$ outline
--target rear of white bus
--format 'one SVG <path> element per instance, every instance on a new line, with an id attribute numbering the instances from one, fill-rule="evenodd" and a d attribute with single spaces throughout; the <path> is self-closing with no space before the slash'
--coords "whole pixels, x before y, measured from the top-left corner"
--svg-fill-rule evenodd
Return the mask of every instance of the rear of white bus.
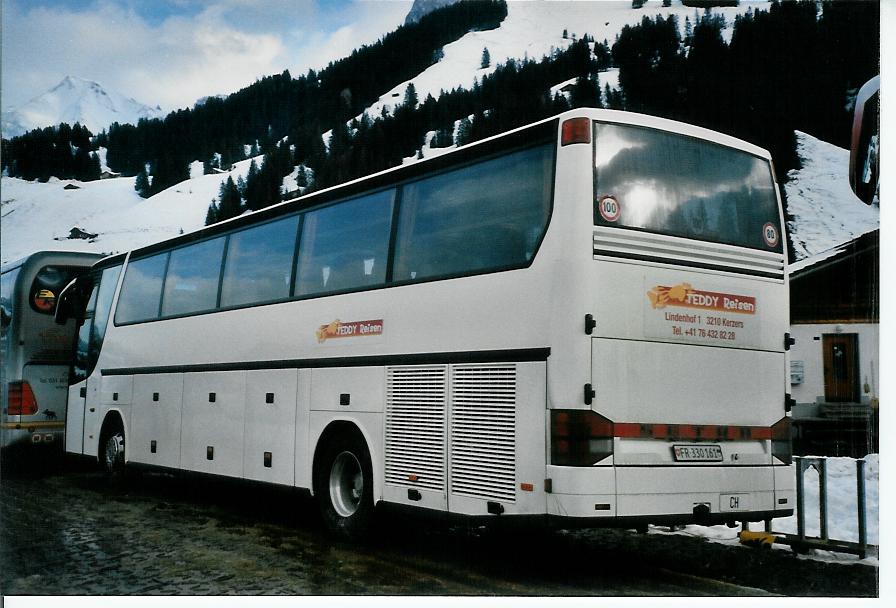
<path id="1" fill-rule="evenodd" d="M 739 140 L 679 123 L 611 111 L 564 122 L 560 148 L 588 148 L 592 173 L 591 243 L 583 285 L 585 314 L 582 330 L 590 339 L 590 362 L 578 407 L 549 409 L 551 495 L 548 499 L 548 513 L 566 518 L 604 519 L 611 525 L 628 525 L 760 521 L 791 514 L 794 507 L 794 478 L 791 468 L 788 380 L 786 376 L 789 308 L 783 215 L 768 153 Z"/>

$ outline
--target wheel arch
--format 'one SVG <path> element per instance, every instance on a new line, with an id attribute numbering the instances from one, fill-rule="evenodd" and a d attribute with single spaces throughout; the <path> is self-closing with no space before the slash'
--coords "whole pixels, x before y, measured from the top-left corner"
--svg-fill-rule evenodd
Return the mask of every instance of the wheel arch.
<path id="1" fill-rule="evenodd" d="M 97 453 L 96 455 L 98 463 L 102 461 L 102 455 L 105 448 L 105 441 L 108 435 L 113 429 L 120 428 L 125 437 L 125 461 L 127 461 L 128 444 L 127 437 L 127 432 L 123 415 L 118 409 L 112 409 L 105 414 L 98 440 Z"/>
<path id="2" fill-rule="evenodd" d="M 324 446 L 336 437 L 346 434 L 354 434 L 365 442 L 367 449 L 373 475 L 373 499 L 375 505 L 382 497 L 382 482 L 378 473 L 377 444 L 369 434 L 365 426 L 357 420 L 348 418 L 340 418 L 329 421 L 316 439 L 311 464 L 311 476 L 312 480 L 317 472 Z M 312 481 L 310 492 L 314 495 L 314 485 Z"/>

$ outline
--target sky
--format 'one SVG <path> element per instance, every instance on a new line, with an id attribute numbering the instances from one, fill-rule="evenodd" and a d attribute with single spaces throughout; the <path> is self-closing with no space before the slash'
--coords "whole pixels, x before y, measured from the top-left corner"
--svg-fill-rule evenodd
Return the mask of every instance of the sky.
<path id="1" fill-rule="evenodd" d="M 2 73 L 0 77 L 0 103 L 4 111 L 18 106 L 58 84 L 67 74 L 91 80 L 142 103 L 168 111 L 191 106 L 201 97 L 234 92 L 263 76 L 289 70 L 295 76 L 324 66 L 331 60 L 341 58 L 360 45 L 374 42 L 403 23 L 412 0 L 2 0 Z"/>

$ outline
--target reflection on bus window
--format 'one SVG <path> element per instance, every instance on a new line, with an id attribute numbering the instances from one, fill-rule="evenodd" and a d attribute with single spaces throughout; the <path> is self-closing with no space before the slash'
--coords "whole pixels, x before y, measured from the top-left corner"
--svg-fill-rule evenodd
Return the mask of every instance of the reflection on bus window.
<path id="1" fill-rule="evenodd" d="M 306 213 L 301 236 L 297 273 L 296 296 L 350 289 L 385 283 L 394 190 L 388 190 Z"/>
<path id="2" fill-rule="evenodd" d="M 286 218 L 244 230 L 231 235 L 228 246 L 222 285 L 221 306 L 224 307 L 270 301 L 285 298 L 290 295 L 290 283 L 299 215 Z"/>
<path id="3" fill-rule="evenodd" d="M 632 228 L 669 235 L 768 250 L 782 251 L 777 200 L 769 162 L 749 153 L 678 134 L 638 127 L 600 123 L 596 123 L 595 180 L 596 203 L 611 197 L 615 214 L 600 214 L 596 204 L 594 224 Z"/>
<path id="4" fill-rule="evenodd" d="M 216 306 L 218 289 L 225 238 L 221 237 L 177 249 L 172 252 L 166 276 L 162 304 L 162 316 L 171 316 L 212 309 Z"/>
<path id="5" fill-rule="evenodd" d="M 91 366 L 90 343 L 90 339 L 93 328 L 99 285 L 95 285 L 93 288 L 85 310 L 83 324 L 79 327 L 70 382 L 72 384 L 79 382 L 87 377 Z"/>
<path id="6" fill-rule="evenodd" d="M 552 146 L 543 146 L 522 151 L 415 182 L 404 187 L 403 191 L 395 256 L 394 281 L 418 280 L 430 277 L 471 273 L 485 270 L 523 265 L 531 260 L 545 226 L 550 211 Z"/>
<path id="7" fill-rule="evenodd" d="M 150 257 L 129 262 L 126 271 L 116 311 L 115 320 L 117 324 L 149 320 L 157 318 L 159 313 L 159 306 L 168 254 L 164 253 Z"/>

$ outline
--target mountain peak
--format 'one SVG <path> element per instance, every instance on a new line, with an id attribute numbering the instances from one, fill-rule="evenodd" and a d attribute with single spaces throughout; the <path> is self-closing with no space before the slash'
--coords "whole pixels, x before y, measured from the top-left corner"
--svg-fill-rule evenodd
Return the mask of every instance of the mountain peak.
<path id="1" fill-rule="evenodd" d="M 445 6 L 458 2 L 460 0 L 414 0 L 412 7 L 405 19 L 405 25 L 418 22 L 421 18 L 427 14 Z"/>
<path id="2" fill-rule="evenodd" d="M 33 129 L 56 125 L 64 122 L 72 125 L 78 122 L 96 134 L 114 122 L 135 124 L 142 118 L 153 118 L 163 115 L 159 107 L 153 108 L 113 91 L 108 90 L 95 81 L 67 74 L 58 84 L 24 104 L 2 115 L 2 134 L 4 138 L 14 137 Z"/>

